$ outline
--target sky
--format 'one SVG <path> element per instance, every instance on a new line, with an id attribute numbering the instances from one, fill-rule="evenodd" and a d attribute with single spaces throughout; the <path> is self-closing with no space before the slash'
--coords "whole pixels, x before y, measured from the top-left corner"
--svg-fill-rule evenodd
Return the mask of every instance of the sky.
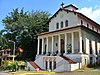
<path id="1" fill-rule="evenodd" d="M 30 13 L 33 9 L 34 11 L 36 10 L 40 10 L 47 11 L 53 15 L 60 7 L 60 6 L 63 1 L 64 5 L 65 6 L 66 6 L 70 4 L 73 4 L 79 8 L 79 12 L 83 13 L 85 15 L 95 21 L 100 24 L 100 0 L 0 0 L 0 30 L 4 29 L 4 27 L 2 23 L 2 19 L 4 19 L 8 14 L 9 13 L 14 9 L 17 8 L 22 9 L 20 8 L 24 8 L 24 11 L 29 11 Z"/>

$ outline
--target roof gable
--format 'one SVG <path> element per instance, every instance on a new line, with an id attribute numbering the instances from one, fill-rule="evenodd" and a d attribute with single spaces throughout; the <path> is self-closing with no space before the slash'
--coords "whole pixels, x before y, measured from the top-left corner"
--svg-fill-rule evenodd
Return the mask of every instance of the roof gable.
<path id="1" fill-rule="evenodd" d="M 72 4 L 65 6 L 64 8 L 72 7 L 73 8 L 77 10 L 78 10 L 78 8 Z"/>

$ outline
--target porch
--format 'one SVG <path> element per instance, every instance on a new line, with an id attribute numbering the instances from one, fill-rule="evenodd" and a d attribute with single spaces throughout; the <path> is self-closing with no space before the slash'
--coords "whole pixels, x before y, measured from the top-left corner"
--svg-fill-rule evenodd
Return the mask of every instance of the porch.
<path id="1" fill-rule="evenodd" d="M 44 35 L 38 37 L 38 46 L 37 55 L 42 55 L 51 56 L 62 55 L 65 54 L 63 55 L 70 54 L 75 54 L 82 53 L 86 53 L 85 49 L 86 51 L 86 46 L 85 33 L 81 31 L 83 30 L 79 29 L 78 30 L 68 31 L 66 31 L 55 33 Z"/>

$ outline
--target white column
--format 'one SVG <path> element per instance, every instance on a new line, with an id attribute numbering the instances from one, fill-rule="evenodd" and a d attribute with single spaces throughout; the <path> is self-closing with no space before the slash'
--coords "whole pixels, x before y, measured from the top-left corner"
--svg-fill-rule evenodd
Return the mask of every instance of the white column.
<path id="1" fill-rule="evenodd" d="M 40 38 L 38 38 L 38 46 L 37 55 L 39 55 L 39 51 L 40 43 Z"/>
<path id="2" fill-rule="evenodd" d="M 60 46 L 61 42 L 60 33 L 58 36 L 58 55 L 62 54 L 61 53 L 61 44 Z"/>
<path id="3" fill-rule="evenodd" d="M 52 36 L 52 49 L 51 54 L 53 54 L 54 44 L 54 36 Z"/>
<path id="4" fill-rule="evenodd" d="M 65 54 L 67 54 L 67 33 L 65 33 Z"/>
<path id="5" fill-rule="evenodd" d="M 74 32 L 70 33 L 72 34 L 72 53 L 74 53 Z"/>
<path id="6" fill-rule="evenodd" d="M 46 44 L 47 42 L 46 54 L 48 54 L 48 37 L 45 39 L 47 39 Z"/>
<path id="7" fill-rule="evenodd" d="M 79 53 L 82 53 L 82 33 L 80 29 L 79 32 Z"/>
<path id="8" fill-rule="evenodd" d="M 54 60 L 52 58 L 52 71 L 54 68 Z"/>
<path id="9" fill-rule="evenodd" d="M 43 55 L 44 45 L 44 38 L 42 38 L 42 53 Z"/>

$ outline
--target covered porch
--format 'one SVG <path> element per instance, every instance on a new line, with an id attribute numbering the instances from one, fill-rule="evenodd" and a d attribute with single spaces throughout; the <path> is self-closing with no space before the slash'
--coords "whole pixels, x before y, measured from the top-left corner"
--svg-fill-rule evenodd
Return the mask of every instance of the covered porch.
<path id="1" fill-rule="evenodd" d="M 57 32 L 45 34 L 45 35 L 38 36 L 38 46 L 37 55 L 44 55 L 51 56 L 62 55 L 65 54 L 63 55 L 70 54 L 75 54 L 82 53 L 86 53 L 85 49 L 86 51 L 86 45 L 85 34 L 84 36 L 85 32 L 84 32 L 80 29 L 76 29 L 78 30 L 73 30 L 67 31 L 69 30 Z"/>

